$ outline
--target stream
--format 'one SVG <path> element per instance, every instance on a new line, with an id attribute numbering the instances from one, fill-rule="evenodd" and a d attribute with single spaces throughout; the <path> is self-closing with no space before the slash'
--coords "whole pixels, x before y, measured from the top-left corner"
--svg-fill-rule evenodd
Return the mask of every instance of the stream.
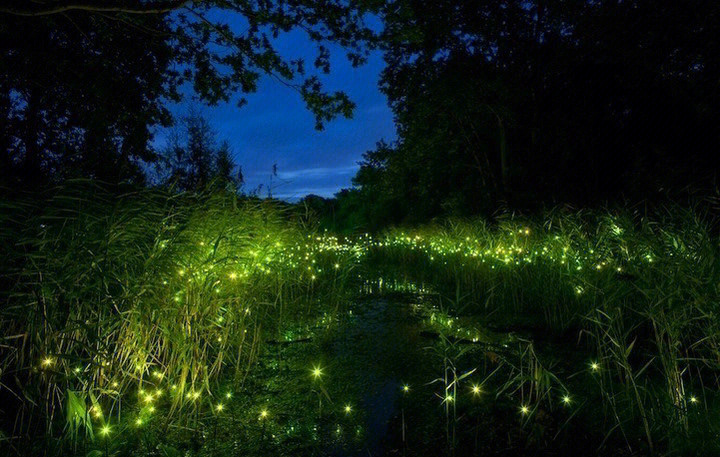
<path id="1" fill-rule="evenodd" d="M 497 359 L 509 356 L 519 344 L 513 335 L 493 333 L 481 327 L 476 319 L 452 317 L 441 312 L 437 304 L 425 294 L 369 295 L 354 301 L 344 311 L 320 316 L 314 321 L 285 332 L 282 339 L 270 343 L 222 416 L 217 418 L 211 437 L 206 433 L 203 439 L 212 443 L 210 455 L 366 456 L 485 455 L 568 455 L 559 449 L 577 449 L 573 441 L 584 442 L 583 434 L 568 434 L 568 439 L 550 439 L 560 424 L 541 409 L 525 417 L 519 413 L 516 390 L 503 377 L 503 363 Z M 508 392 L 495 395 L 502 385 Z"/>

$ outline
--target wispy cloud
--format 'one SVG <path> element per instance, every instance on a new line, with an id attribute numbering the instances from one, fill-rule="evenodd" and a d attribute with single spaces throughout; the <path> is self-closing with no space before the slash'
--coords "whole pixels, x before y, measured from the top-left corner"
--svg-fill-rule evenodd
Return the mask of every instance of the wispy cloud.
<path id="1" fill-rule="evenodd" d="M 331 186 L 329 187 L 309 187 L 299 188 L 292 191 L 273 193 L 273 197 L 284 200 L 291 201 L 296 201 L 308 195 L 316 195 L 327 198 L 333 197 L 339 190 L 337 186 Z"/>
<path id="2" fill-rule="evenodd" d="M 357 171 L 359 167 L 358 165 L 351 165 L 353 166 L 331 167 L 318 167 L 297 169 L 288 171 L 278 170 L 277 177 L 283 180 L 306 179 L 315 179 L 326 178 L 336 176 L 345 176 L 354 175 Z M 268 172 L 264 172 L 260 175 L 266 175 Z"/>

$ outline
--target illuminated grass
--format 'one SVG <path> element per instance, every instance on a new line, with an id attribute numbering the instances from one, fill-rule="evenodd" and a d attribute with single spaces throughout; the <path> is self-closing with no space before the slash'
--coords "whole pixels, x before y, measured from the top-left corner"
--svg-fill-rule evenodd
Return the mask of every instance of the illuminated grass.
<path id="1" fill-rule="evenodd" d="M 693 212 L 675 209 L 655 219 L 607 213 L 547 213 L 541 221 L 502 219 L 495 227 L 476 221 L 346 238 L 302 229 L 290 213 L 270 204 L 223 195 L 174 195 L 155 190 L 119 195 L 92 184 L 80 183 L 66 187 L 45 200 L 16 201 L 3 214 L 0 242 L 8 249 L 1 276 L 9 292 L 0 316 L 4 338 L 0 361 L 2 386 L 21 398 L 9 436 L 25 436 L 42 427 L 59 433 L 70 422 L 75 431 L 113 438 L 121 433 L 103 412 L 116 411 L 124 400 L 138 406 L 131 424 L 144 429 L 161 413 L 169 418 L 196 417 L 201 410 L 224 416 L 231 392 L 217 388 L 221 375 L 238 383 L 249 374 L 266 340 L 289 341 L 303 338 L 302 327 L 331 327 L 346 300 L 361 290 L 435 294 L 441 306 L 428 312 L 429 326 L 452 351 L 460 344 L 480 343 L 500 347 L 507 341 L 471 322 L 482 318 L 500 328 L 529 327 L 538 334 L 569 335 L 584 359 L 562 380 L 543 363 L 530 343 L 515 344 L 520 357 L 512 360 L 499 350 L 487 357 L 512 365 L 510 385 L 528 398 L 514 398 L 524 421 L 532 421 L 541 403 L 546 410 L 558 402 L 566 412 L 583 405 L 583 395 L 572 387 L 572 398 L 564 389 L 569 377 L 604 400 L 597 413 L 613 430 L 639 434 L 649 447 L 668 447 L 717 412 L 706 407 L 706 392 L 717 388 L 720 335 L 716 308 L 720 302 L 718 242 L 707 223 Z M 440 403 L 450 418 L 465 395 L 479 404 L 491 398 L 475 383 L 458 388 L 462 374 L 455 372 L 449 350 L 440 357 L 446 365 Z M 307 367 L 311 383 L 320 389 L 335 373 L 318 365 Z M 282 412 L 264 408 L 254 412 L 266 424 Z M 408 401 L 416 392 L 403 385 L 398 389 Z M 347 403 L 344 414 L 355 417 L 353 407 Z M 70 398 L 76 410 L 67 415 Z"/>

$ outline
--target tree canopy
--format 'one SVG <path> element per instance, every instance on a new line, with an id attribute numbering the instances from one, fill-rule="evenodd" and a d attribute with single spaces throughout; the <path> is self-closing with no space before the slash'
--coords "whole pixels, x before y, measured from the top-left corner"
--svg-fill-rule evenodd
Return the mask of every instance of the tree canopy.
<path id="1" fill-rule="evenodd" d="M 186 91 L 207 105 L 236 99 L 239 105 L 246 103 L 242 95 L 256 90 L 260 75 L 268 75 L 296 90 L 315 117 L 318 128 L 337 115 L 351 117 L 354 105 L 344 92 L 325 92 L 318 76 L 330 70 L 328 42 L 343 46 L 353 66 L 364 62 L 373 34 L 362 22 L 368 7 L 339 0 L 263 1 L 227 0 L 187 1 L 167 0 L 52 0 L 32 2 L 0 1 L 0 178 L 3 185 L 33 185 L 77 175 L 110 181 L 143 180 L 142 162 L 153 162 L 157 157 L 151 146 L 154 127 L 171 125 L 172 120 L 166 102 L 179 100 Z M 302 30 L 317 46 L 317 57 L 309 68 L 303 60 L 284 57 L 276 50 L 273 39 L 293 29 Z"/>
<path id="2" fill-rule="evenodd" d="M 504 205 L 527 207 L 552 202 L 567 202 L 588 205 L 625 198 L 644 199 L 689 185 L 710 188 L 717 176 L 720 115 L 720 3 L 701 0 L 678 2 L 669 0 L 593 1 L 545 0 L 496 0 L 481 2 L 398 0 L 387 3 L 383 10 L 386 69 L 380 82 L 396 116 L 399 140 L 367 153 L 355 181 L 362 200 L 378 202 L 372 217 L 390 220 L 422 220 L 442 214 L 487 214 Z"/>

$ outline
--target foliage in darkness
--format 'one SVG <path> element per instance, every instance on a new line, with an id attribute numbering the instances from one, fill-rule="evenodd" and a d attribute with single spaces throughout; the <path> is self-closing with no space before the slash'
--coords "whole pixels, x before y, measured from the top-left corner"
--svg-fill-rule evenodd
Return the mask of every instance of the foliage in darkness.
<path id="1" fill-rule="evenodd" d="M 492 214 L 498 207 L 531 208 L 560 201 L 589 206 L 608 201 L 651 199 L 691 185 L 705 191 L 712 189 L 717 178 L 720 111 L 720 3 L 709 1 L 533 1 L 501 0 L 478 2 L 397 0 L 383 8 L 386 69 L 380 85 L 388 97 L 398 125 L 399 139 L 394 145 L 381 144 L 366 154 L 354 183 L 360 189 L 340 195 L 339 212 L 348 211 L 370 228 L 389 223 L 421 221 L 440 215 Z M 361 207 L 369 216 L 360 218 L 353 208 Z"/>
<path id="2" fill-rule="evenodd" d="M 338 115 L 351 117 L 354 105 L 344 92 L 326 92 L 317 76 L 330 71 L 328 42 L 342 46 L 353 66 L 364 63 L 373 34 L 363 23 L 366 8 L 338 0 L 270 1 L 215 0 L 190 2 L 157 0 L 148 2 L 108 1 L 1 3 L 0 9 L 0 185 L 32 187 L 79 176 L 112 182 L 143 181 L 142 162 L 155 162 L 157 155 L 150 146 L 154 127 L 171 125 L 171 117 L 165 103 L 180 100 L 187 91 L 198 101 L 212 105 L 234 100 L 242 107 L 245 94 L 255 92 L 260 75 L 267 75 L 296 90 L 316 119 L 318 129 Z M 291 30 L 302 30 L 317 47 L 317 57 L 309 71 L 302 59 L 285 58 L 275 48 L 274 39 Z"/>

